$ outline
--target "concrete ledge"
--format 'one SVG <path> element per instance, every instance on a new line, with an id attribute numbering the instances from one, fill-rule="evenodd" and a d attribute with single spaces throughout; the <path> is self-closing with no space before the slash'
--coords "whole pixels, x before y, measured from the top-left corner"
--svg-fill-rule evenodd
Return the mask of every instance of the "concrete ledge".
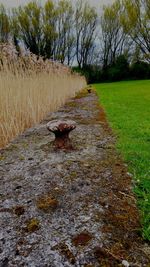
<path id="1" fill-rule="evenodd" d="M 74 99 L 70 99 L 58 112 L 52 113 L 40 124 L 29 130 L 12 142 L 5 150 L 1 150 L 0 159 L 0 195 L 1 199 L 0 216 L 1 231 L 0 236 L 0 252 L 1 266 L 11 266 L 15 267 L 22 266 L 42 267 L 81 266 L 85 267 L 114 266 L 147 266 L 149 262 L 148 256 L 143 252 L 144 246 L 138 232 L 140 226 L 136 202 L 131 189 L 131 177 L 127 174 L 127 169 L 115 149 L 115 139 L 105 117 L 104 111 L 99 107 L 97 95 L 93 90 L 89 93 L 85 90 Z M 74 149 L 69 151 L 64 149 L 55 150 L 53 145 L 54 135 L 46 129 L 47 122 L 56 119 L 70 119 L 76 121 L 77 127 L 70 135 Z"/>

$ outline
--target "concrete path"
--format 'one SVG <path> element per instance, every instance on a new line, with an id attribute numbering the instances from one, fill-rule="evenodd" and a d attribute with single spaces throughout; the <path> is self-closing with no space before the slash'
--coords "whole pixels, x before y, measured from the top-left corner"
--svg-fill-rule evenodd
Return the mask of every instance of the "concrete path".
<path id="1" fill-rule="evenodd" d="M 146 267 L 150 266 L 150 259 L 148 255 L 149 247 L 143 243 L 140 237 L 140 227 L 136 202 L 132 192 L 131 176 L 115 149 L 115 139 L 107 123 L 104 112 L 99 106 L 97 97 L 94 91 L 90 94 L 83 90 L 75 99 L 70 100 L 59 111 L 48 115 L 42 123 L 27 131 L 8 146 L 0 155 L 0 197 L 1 201 L 0 208 L 0 267 L 66 267 L 77 266 L 86 267 L 137 266 Z M 70 136 L 72 141 L 73 150 L 56 150 L 53 144 L 54 135 L 46 130 L 46 123 L 54 119 L 69 119 L 77 121 L 77 127 Z"/>

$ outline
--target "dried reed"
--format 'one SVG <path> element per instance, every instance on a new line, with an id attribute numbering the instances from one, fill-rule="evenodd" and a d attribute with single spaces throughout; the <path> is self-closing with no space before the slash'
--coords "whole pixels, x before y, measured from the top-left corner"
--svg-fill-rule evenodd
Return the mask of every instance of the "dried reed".
<path id="1" fill-rule="evenodd" d="M 58 63 L 54 63 L 48 60 L 44 61 L 42 58 L 38 58 L 34 55 L 31 54 L 18 56 L 13 46 L 9 45 L 1 45 L 0 48 L 0 117 L 0 148 L 5 146 L 16 136 L 21 133 L 26 129 L 32 126 L 42 120 L 48 112 L 57 110 L 60 106 L 64 104 L 67 98 L 74 96 L 76 92 L 85 86 L 86 82 L 84 78 L 76 74 L 72 74 L 70 69 Z"/>

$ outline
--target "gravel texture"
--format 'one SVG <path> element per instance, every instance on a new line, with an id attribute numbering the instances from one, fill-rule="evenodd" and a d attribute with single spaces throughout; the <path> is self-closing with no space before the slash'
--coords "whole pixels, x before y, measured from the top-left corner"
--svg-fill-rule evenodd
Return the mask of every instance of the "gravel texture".
<path id="1" fill-rule="evenodd" d="M 14 140 L 6 149 L 0 151 L 0 224 L 1 228 L 0 237 L 0 267 L 8 267 L 68 267 L 75 266 L 88 267 L 135 266 L 150 267 L 149 249 L 148 245 L 144 244 L 140 236 L 140 230 L 139 217 L 134 196 L 132 192 L 132 178 L 121 158 L 115 149 L 115 139 L 107 123 L 103 109 L 98 104 L 98 98 L 94 91 L 88 94 L 86 90 L 77 95 L 75 99 L 71 99 L 57 112 L 48 114 L 46 119 Z M 70 135 L 72 146 L 72 150 L 56 149 L 53 142 L 55 136 L 47 130 L 46 125 L 50 120 L 62 120 L 66 119 L 76 121 L 77 127 Z"/>

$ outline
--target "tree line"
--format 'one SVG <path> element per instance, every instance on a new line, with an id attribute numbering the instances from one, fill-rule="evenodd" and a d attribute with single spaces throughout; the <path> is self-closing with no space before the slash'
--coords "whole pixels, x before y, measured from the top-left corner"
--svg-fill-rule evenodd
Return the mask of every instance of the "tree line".
<path id="1" fill-rule="evenodd" d="M 76 65 L 74 69 L 85 74 L 90 81 L 117 80 L 132 78 L 150 78 L 150 0 L 117 0 L 112 4 L 103 7 L 102 12 L 98 12 L 95 7 L 90 6 L 85 0 L 78 0 L 74 5 L 71 0 L 61 0 L 57 2 L 51 0 L 47 0 L 44 7 L 33 0 L 24 6 L 17 7 L 8 11 L 2 4 L 0 7 L 0 42 L 7 42 L 12 41 L 16 47 L 18 52 L 22 46 L 29 50 L 33 53 L 46 59 L 52 59 L 71 66 Z"/>

